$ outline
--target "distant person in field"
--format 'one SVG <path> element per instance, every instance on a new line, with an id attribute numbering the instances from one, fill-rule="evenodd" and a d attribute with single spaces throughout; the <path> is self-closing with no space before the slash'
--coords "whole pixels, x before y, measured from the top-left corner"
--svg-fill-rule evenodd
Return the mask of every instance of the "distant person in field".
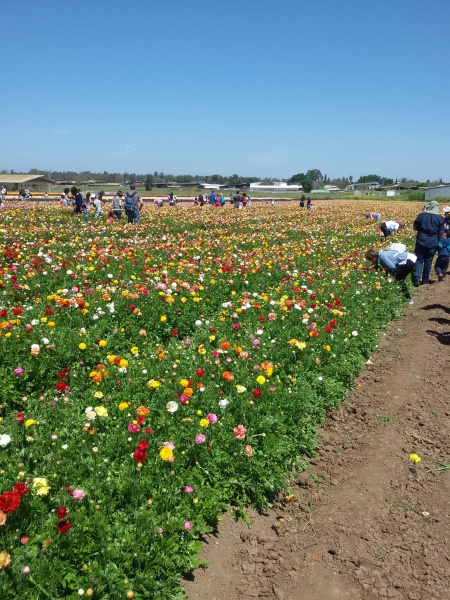
<path id="1" fill-rule="evenodd" d="M 444 280 L 446 276 L 450 260 L 450 231 L 445 230 L 443 234 L 438 243 L 438 255 L 435 262 L 435 271 L 438 276 L 438 281 L 440 282 Z"/>
<path id="2" fill-rule="evenodd" d="M 99 196 L 94 200 L 93 205 L 95 211 L 94 214 L 94 218 L 99 218 L 102 212 L 102 209 L 103 205 L 102 198 L 104 193 L 100 192 Z"/>
<path id="3" fill-rule="evenodd" d="M 216 195 L 214 191 L 213 190 L 209 196 L 209 202 L 211 206 L 215 206 L 216 200 Z"/>
<path id="4" fill-rule="evenodd" d="M 409 304 L 414 304 L 410 294 L 405 281 L 406 277 L 414 270 L 417 259 L 415 255 L 407 252 L 399 252 L 392 250 L 387 250 L 379 251 L 372 247 L 365 254 L 365 258 L 375 267 L 379 266 L 394 276 L 396 281 L 400 282 L 400 288 L 407 299 Z"/>
<path id="5" fill-rule="evenodd" d="M 365 215 L 366 218 L 371 221 L 375 221 L 377 223 L 381 222 L 382 215 L 380 213 L 374 212 L 370 212 Z"/>
<path id="6" fill-rule="evenodd" d="M 450 231 L 450 206 L 448 206 L 443 209 L 445 222 L 444 223 L 444 229 L 448 231 Z"/>
<path id="7" fill-rule="evenodd" d="M 386 238 L 397 233 L 398 231 L 404 227 L 404 223 L 402 222 L 398 222 L 391 220 L 382 223 L 380 227 L 381 232 L 382 236 Z"/>
<path id="8" fill-rule="evenodd" d="M 305 207 L 305 203 L 306 199 L 304 195 L 303 194 L 300 200 L 299 206 L 300 208 L 304 208 Z"/>
<path id="9" fill-rule="evenodd" d="M 112 216 L 115 218 L 120 220 L 122 216 L 122 191 L 119 190 L 116 195 L 112 200 Z"/>
<path id="10" fill-rule="evenodd" d="M 24 201 L 26 196 L 26 192 L 24 188 L 22 186 L 18 191 L 20 200 L 23 201 Z"/>
<path id="11" fill-rule="evenodd" d="M 7 191 L 6 187 L 4 185 L 1 190 L 1 192 L 2 200 L 4 201 L 6 197 Z"/>
<path id="12" fill-rule="evenodd" d="M 306 208 L 309 210 L 311 210 L 312 206 L 310 197 L 308 197 L 307 200 L 306 204 Z"/>
<path id="13" fill-rule="evenodd" d="M 74 214 L 78 214 L 82 212 L 82 205 L 84 201 L 81 191 L 76 188 L 77 187 L 72 187 L 70 191 L 71 194 L 74 199 Z"/>
<path id="14" fill-rule="evenodd" d="M 170 192 L 168 199 L 169 201 L 169 206 L 175 206 L 176 202 L 177 202 L 177 198 L 174 194 L 173 192 Z"/>
<path id="15" fill-rule="evenodd" d="M 425 212 L 420 213 L 416 218 L 413 225 L 413 229 L 417 232 L 415 251 L 417 259 L 414 276 L 414 284 L 416 287 L 422 284 L 428 284 L 433 282 L 429 279 L 430 275 L 433 258 L 438 248 L 438 243 L 444 232 L 445 218 L 439 214 L 439 205 L 437 201 L 431 201 L 427 206 Z"/>
<path id="16" fill-rule="evenodd" d="M 141 198 L 140 194 L 136 190 L 136 186 L 133 182 L 130 186 L 130 191 L 127 192 L 125 200 L 125 208 L 128 219 L 128 223 L 133 223 L 136 225 L 140 222 L 140 202 Z"/>

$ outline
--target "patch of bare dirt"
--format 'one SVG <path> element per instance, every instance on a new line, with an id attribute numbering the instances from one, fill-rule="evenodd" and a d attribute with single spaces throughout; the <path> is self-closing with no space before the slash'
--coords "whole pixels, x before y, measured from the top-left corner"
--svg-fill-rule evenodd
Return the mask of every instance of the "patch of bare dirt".
<path id="1" fill-rule="evenodd" d="M 250 523 L 235 522 L 230 514 L 225 515 L 216 534 L 208 537 L 201 555 L 208 563 L 208 568 L 195 571 L 192 580 L 184 583 L 189 600 L 241 600 L 246 597 L 285 600 L 367 600 L 375 598 L 391 598 L 399 600 L 448 600 L 450 596 L 450 470 L 434 470 L 450 463 L 449 431 L 450 407 L 446 387 L 450 340 L 449 282 L 443 282 L 419 288 L 414 305 L 406 308 L 401 319 L 393 323 L 386 334 L 380 333 L 380 350 L 357 380 L 348 402 L 328 415 L 326 426 L 320 433 L 322 451 L 310 461 L 310 468 L 288 482 L 287 489 L 273 509 L 263 514 L 249 513 Z M 416 466 L 408 459 L 412 452 L 423 458 Z"/>

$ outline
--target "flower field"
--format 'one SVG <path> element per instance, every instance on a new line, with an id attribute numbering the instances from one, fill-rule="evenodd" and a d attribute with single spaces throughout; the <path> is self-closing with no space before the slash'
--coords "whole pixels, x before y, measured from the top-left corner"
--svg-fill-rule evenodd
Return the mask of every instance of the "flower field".
<path id="1" fill-rule="evenodd" d="M 326 411 L 339 403 L 374 349 L 381 329 L 398 314 L 406 302 L 396 286 L 379 271 L 368 271 L 363 253 L 371 243 L 380 247 L 377 225 L 363 218 L 370 208 L 408 223 L 397 239 L 412 249 L 411 224 L 421 207 L 408 203 L 325 202 L 308 211 L 292 206 L 257 205 L 245 210 L 177 206 L 175 210 L 145 208 L 139 228 L 120 222 L 86 220 L 51 204 L 6 209 L 0 213 L 1 264 L 0 269 L 0 597 L 17 599 L 94 597 L 103 600 L 180 598 L 179 576 L 197 566 L 201 534 L 212 531 L 221 512 L 229 506 L 265 506 L 284 485 L 287 474 L 316 449 L 315 432 Z"/>

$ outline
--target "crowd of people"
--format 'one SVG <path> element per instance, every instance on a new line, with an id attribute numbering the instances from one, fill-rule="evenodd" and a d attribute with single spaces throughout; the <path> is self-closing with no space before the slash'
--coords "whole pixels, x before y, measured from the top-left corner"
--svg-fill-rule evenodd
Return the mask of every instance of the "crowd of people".
<path id="1" fill-rule="evenodd" d="M 381 251 L 370 247 L 365 254 L 366 259 L 375 267 L 381 267 L 398 281 L 403 292 L 408 300 L 409 304 L 413 304 L 413 300 L 405 282 L 407 276 L 411 274 L 413 285 L 417 287 L 435 282 L 430 279 L 433 259 L 437 253 L 434 269 L 439 283 L 446 278 L 450 260 L 450 206 L 443 208 L 444 216 L 440 215 L 439 202 L 432 201 L 424 206 L 423 211 L 414 219 L 413 230 L 417 232 L 414 253 L 407 252 L 405 244 L 390 243 L 386 249 Z M 389 220 L 381 222 L 380 231 L 380 237 L 385 238 L 393 236 L 404 227 L 404 223 Z M 366 218 L 380 222 L 382 216 L 378 213 L 367 213 Z"/>

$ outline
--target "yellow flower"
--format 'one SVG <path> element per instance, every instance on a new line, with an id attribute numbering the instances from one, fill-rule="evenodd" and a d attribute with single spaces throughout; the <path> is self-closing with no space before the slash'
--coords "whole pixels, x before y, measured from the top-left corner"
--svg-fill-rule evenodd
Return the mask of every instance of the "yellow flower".
<path id="1" fill-rule="evenodd" d="M 179 383 L 181 387 L 185 388 L 187 387 L 189 383 L 187 379 L 181 379 Z"/>
<path id="2" fill-rule="evenodd" d="M 99 417 L 107 417 L 108 415 L 107 409 L 103 406 L 97 406 L 99 407 L 95 407 L 94 409 L 96 413 Z"/>
<path id="3" fill-rule="evenodd" d="M 418 455 L 414 453 L 413 453 L 409 455 L 409 460 L 414 463 L 417 463 L 421 461 L 421 457 Z"/>
<path id="4" fill-rule="evenodd" d="M 206 350 L 206 349 L 202 347 L 198 349 L 198 353 L 201 355 L 205 355 L 207 351 Z"/>
<path id="5" fill-rule="evenodd" d="M 86 344 L 84 343 L 80 343 L 78 347 L 79 347 L 80 350 L 85 350 L 86 348 Z"/>
<path id="6" fill-rule="evenodd" d="M 102 398 L 104 395 L 101 391 L 97 391 L 94 393 L 94 397 L 97 398 Z"/>
<path id="7" fill-rule="evenodd" d="M 147 382 L 147 385 L 148 389 L 155 389 L 161 386 L 160 382 L 152 379 Z"/>
<path id="8" fill-rule="evenodd" d="M 200 420 L 200 427 L 205 428 L 207 428 L 209 426 L 209 422 L 208 419 L 205 418 Z"/>
<path id="9" fill-rule="evenodd" d="M 160 317 L 160 321 L 162 322 L 166 322 L 167 320 L 167 316 L 164 315 Z"/>
<path id="10" fill-rule="evenodd" d="M 116 355 L 109 355 L 108 354 L 107 359 L 110 364 L 113 364 L 116 357 Z"/>
<path id="11" fill-rule="evenodd" d="M 288 342 L 291 346 L 295 346 L 298 342 L 299 341 L 295 338 L 293 338 Z"/>
<path id="12" fill-rule="evenodd" d="M 55 326 L 55 322 L 51 321 L 46 324 L 50 327 L 54 327 Z"/>
<path id="13" fill-rule="evenodd" d="M 106 340 L 100 340 L 98 344 L 101 348 L 105 347 L 107 344 Z"/>
<path id="14" fill-rule="evenodd" d="M 134 346 L 130 349 L 132 355 L 135 355 L 139 353 L 139 351 L 138 347 Z"/>
<path id="15" fill-rule="evenodd" d="M 236 387 L 237 393 L 241 394 L 242 393 L 246 392 L 246 387 L 238 384 Z"/>
<path id="16" fill-rule="evenodd" d="M 36 424 L 36 421 L 33 419 L 29 419 L 24 423 L 26 428 L 28 428 Z"/>
<path id="17" fill-rule="evenodd" d="M 263 385 L 266 381 L 265 377 L 261 375 L 259 376 L 258 376 L 256 380 L 259 385 Z"/>
<path id="18" fill-rule="evenodd" d="M 160 450 L 160 452 L 159 454 L 161 459 L 165 462 L 171 461 L 170 460 L 172 457 L 173 459 L 173 452 L 169 447 L 165 446 Z"/>
<path id="19" fill-rule="evenodd" d="M 50 487 L 48 484 L 47 480 L 44 478 L 34 478 L 32 484 L 32 491 L 33 495 L 43 496 L 44 495 L 48 495 Z"/>
<path id="20" fill-rule="evenodd" d="M 273 373 L 273 367 L 269 367 L 264 371 L 267 376 L 270 377 Z"/>
<path id="21" fill-rule="evenodd" d="M 125 359 L 120 359 L 119 367 L 121 368 L 125 368 L 128 367 L 129 364 L 127 360 Z"/>
<path id="22" fill-rule="evenodd" d="M 121 402 L 118 407 L 120 411 L 126 410 L 128 407 L 128 402 Z"/>
<path id="23" fill-rule="evenodd" d="M 8 551 L 4 550 L 0 552 L 0 569 L 6 568 L 10 563 L 10 555 L 6 552 Z"/>
<path id="24" fill-rule="evenodd" d="M 302 349 L 306 348 L 306 343 L 304 342 L 296 341 L 298 342 L 294 345 L 301 350 L 304 350 Z"/>

